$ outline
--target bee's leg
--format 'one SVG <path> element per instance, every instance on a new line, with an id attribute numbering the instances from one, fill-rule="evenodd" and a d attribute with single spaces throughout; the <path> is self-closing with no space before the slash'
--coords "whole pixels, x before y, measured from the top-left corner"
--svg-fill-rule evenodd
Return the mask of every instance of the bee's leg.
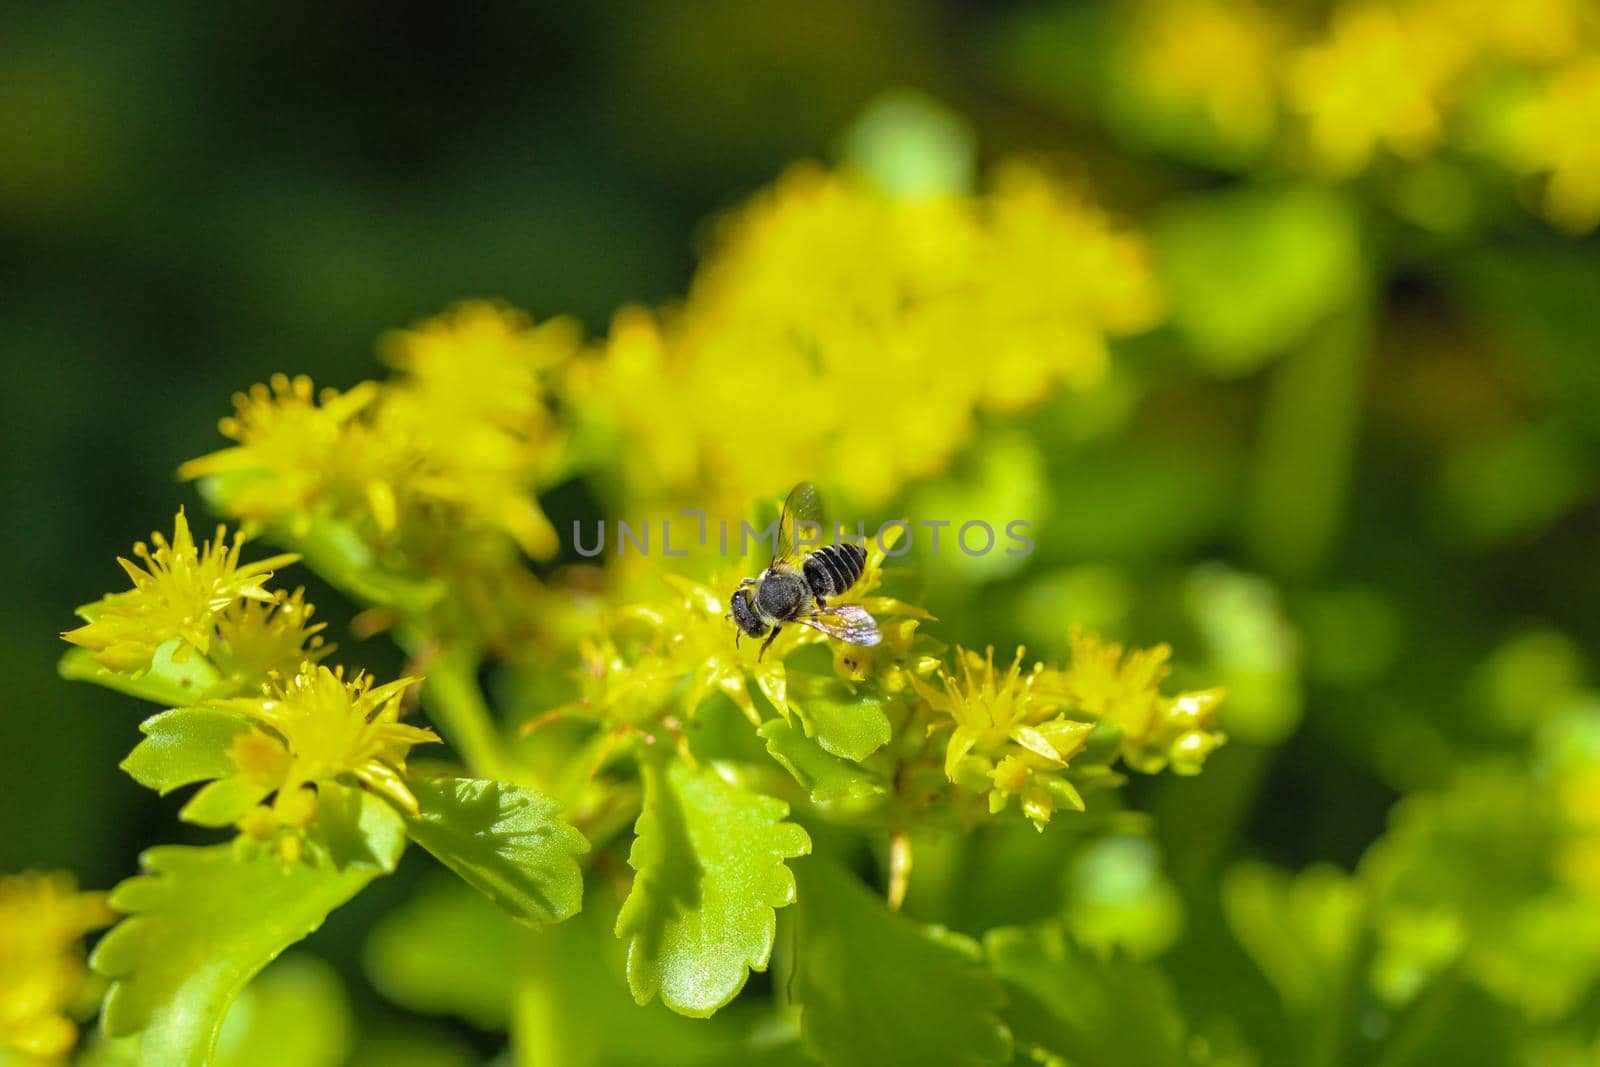
<path id="1" fill-rule="evenodd" d="M 774 626 L 769 635 L 762 644 L 758 653 L 758 661 L 761 659 L 767 649 L 781 630 L 781 626 Z"/>
<path id="2" fill-rule="evenodd" d="M 825 599 L 821 596 L 813 595 L 815 610 L 818 611 L 822 611 L 826 609 Z"/>

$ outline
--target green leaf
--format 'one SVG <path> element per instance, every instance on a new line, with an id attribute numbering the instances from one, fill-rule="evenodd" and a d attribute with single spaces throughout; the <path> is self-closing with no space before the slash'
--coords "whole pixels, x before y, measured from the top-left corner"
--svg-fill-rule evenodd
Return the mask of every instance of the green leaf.
<path id="1" fill-rule="evenodd" d="M 198 791 L 179 812 L 179 818 L 200 826 L 219 828 L 234 824 L 250 809 L 270 793 L 272 787 L 254 783 L 236 775 L 232 775 L 208 783 Z"/>
<path id="2" fill-rule="evenodd" d="M 197 782 L 226 777 L 234 773 L 236 768 L 226 753 L 235 736 L 250 727 L 245 719 L 234 713 L 204 707 L 179 707 L 158 714 L 144 721 L 139 728 L 145 737 L 119 766 L 139 783 L 164 795 L 175 789 Z"/>
<path id="3" fill-rule="evenodd" d="M 845 800 L 863 800 L 886 795 L 889 787 L 880 777 L 856 765 L 824 751 L 816 741 L 806 737 L 783 719 L 772 719 L 764 723 L 757 731 L 765 742 L 767 750 L 810 794 L 813 802 L 822 804 Z"/>
<path id="4" fill-rule="evenodd" d="M 828 753 L 845 760 L 859 762 L 887 743 L 891 735 L 890 725 L 880 698 L 874 695 L 852 693 L 839 679 L 805 675 L 789 678 L 789 695 L 791 705 L 800 718 L 807 737 L 812 737 Z"/>
<path id="5" fill-rule="evenodd" d="M 407 901 L 383 916 L 366 941 L 363 953 L 364 968 L 369 980 L 385 997 L 409 1010 L 425 1014 L 453 1014 L 484 1030 L 503 1031 L 506 1027 L 516 981 L 518 927 L 502 910 L 452 876 L 436 870 Z"/>
<path id="6" fill-rule="evenodd" d="M 518 920 L 533 925 L 562 921 L 578 911 L 582 901 L 582 873 L 575 859 L 590 849 L 583 834 L 559 818 L 557 802 L 536 792 L 505 783 L 482 779 L 418 778 L 408 782 L 419 803 L 419 814 L 406 819 L 409 837 Z"/>
<path id="7" fill-rule="evenodd" d="M 917 923 L 892 911 L 847 872 L 821 858 L 797 865 L 801 894 L 801 921 L 795 993 L 803 1005 L 801 1024 L 806 1040 L 828 1065 L 874 1067 L 977 1067 L 1010 1062 L 1013 1038 L 998 1013 L 1006 998 L 999 984 L 983 966 L 977 944 L 961 935 Z"/>
<path id="8" fill-rule="evenodd" d="M 102 1010 L 102 1029 L 109 1038 L 141 1033 L 140 1062 L 149 1067 L 205 1067 L 228 1007 L 247 982 L 279 953 L 320 926 L 327 914 L 350 899 L 379 872 L 355 865 L 339 872 L 321 861 L 286 865 L 262 850 L 248 857 L 229 844 L 204 848 L 169 846 L 148 850 L 141 859 L 146 873 L 124 881 L 111 893 L 111 906 L 128 914 L 97 946 L 90 962 L 97 972 L 113 980 Z"/>
<path id="9" fill-rule="evenodd" d="M 204 656 L 194 652 L 181 664 L 171 658 L 182 642 L 175 638 L 157 648 L 149 670 L 137 676 L 110 670 L 95 661 L 89 648 L 74 648 L 65 653 L 58 662 L 58 674 L 68 680 L 89 682 L 141 699 L 171 707 L 192 705 L 204 699 L 227 695 L 232 691 Z"/>
<path id="10" fill-rule="evenodd" d="M 1222 884 L 1222 901 L 1227 922 L 1239 943 L 1290 1008 L 1314 1015 L 1336 1010 L 1346 996 L 1350 970 L 1355 964 L 1366 916 L 1365 891 L 1355 879 L 1331 865 L 1315 865 L 1295 874 L 1256 861 L 1242 861 L 1227 871 Z"/>
<path id="11" fill-rule="evenodd" d="M 1253 187 L 1201 195 L 1179 203 L 1156 224 L 1154 236 L 1163 273 L 1172 297 L 1172 321 L 1207 370 L 1217 375 L 1243 375 L 1299 343 L 1313 326 L 1334 311 L 1350 306 L 1361 291 L 1364 270 L 1356 212 L 1345 196 L 1312 186 Z"/>
<path id="12" fill-rule="evenodd" d="M 402 816 L 387 802 L 364 789 L 328 779 L 318 783 L 318 810 L 313 826 L 335 867 L 342 869 L 352 864 L 373 867 L 391 873 L 398 863 L 407 841 L 406 825 Z"/>
<path id="13" fill-rule="evenodd" d="M 1115 958 L 1102 961 L 1075 948 L 1057 926 L 994 929 L 985 936 L 985 952 L 995 973 L 1004 981 L 1012 1002 L 1007 1012 L 1020 1046 L 1093 1067 L 1181 1067 L 1202 1061 L 1191 1054 L 1189 1034 L 1166 977 L 1154 967 Z"/>
<path id="14" fill-rule="evenodd" d="M 215 1067 L 342 1067 L 355 1045 L 356 1025 L 345 987 L 337 971 L 326 962 L 304 953 L 286 956 L 249 984 L 230 1008 L 216 1043 Z"/>
<path id="15" fill-rule="evenodd" d="M 694 1017 L 708 1017 L 739 994 L 751 970 L 765 970 L 772 951 L 778 909 L 795 901 L 795 880 L 783 861 L 809 852 L 810 840 L 802 828 L 782 821 L 789 813 L 786 803 L 732 786 L 709 767 L 692 771 L 684 762 L 651 760 L 643 763 L 644 801 L 629 862 L 638 874 L 614 928 L 617 936 L 628 940 L 628 983 L 636 1001 L 643 1005 L 658 995 L 672 1010 Z"/>

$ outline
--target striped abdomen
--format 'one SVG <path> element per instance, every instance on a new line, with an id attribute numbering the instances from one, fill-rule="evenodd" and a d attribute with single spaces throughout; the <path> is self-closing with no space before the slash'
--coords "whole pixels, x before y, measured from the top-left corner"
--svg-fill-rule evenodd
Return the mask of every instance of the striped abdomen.
<path id="1" fill-rule="evenodd" d="M 863 547 L 852 543 L 845 542 L 823 546 L 805 558 L 803 566 L 803 574 L 814 596 L 820 599 L 838 596 L 848 589 L 862 576 L 867 555 Z"/>

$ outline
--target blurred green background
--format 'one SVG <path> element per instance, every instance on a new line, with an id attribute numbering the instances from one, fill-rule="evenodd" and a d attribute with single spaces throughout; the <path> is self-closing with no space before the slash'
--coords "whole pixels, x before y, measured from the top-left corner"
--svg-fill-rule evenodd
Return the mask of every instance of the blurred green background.
<path id="1" fill-rule="evenodd" d="M 114 693 L 58 681 L 54 667 L 73 608 L 121 581 L 111 558 L 198 498 L 172 476 L 178 462 L 211 450 L 231 392 L 283 370 L 341 387 L 377 373 L 374 339 L 467 296 L 500 297 L 541 317 L 571 311 L 597 334 L 621 304 L 663 302 L 685 291 L 705 222 L 804 158 L 838 159 L 849 124 L 885 90 L 913 86 L 972 125 L 981 164 L 1022 149 L 1068 165 L 1104 204 L 1152 235 L 1171 296 L 1171 324 L 1122 347 L 1110 400 L 1057 403 L 982 444 L 922 499 L 928 510 L 1046 500 L 1057 517 L 1025 575 L 992 574 L 939 604 L 951 641 L 1037 644 L 1073 617 L 1142 642 L 1173 639 L 1193 679 L 1230 685 L 1233 743 L 1198 779 L 1138 781 L 1135 804 L 1154 812 L 1164 864 L 1189 898 L 1192 927 L 1221 929 L 1209 883 L 1226 855 L 1353 866 L 1402 792 L 1441 786 L 1471 760 L 1525 751 L 1555 706 L 1587 692 L 1600 605 L 1600 256 L 1593 237 L 1565 236 L 1518 207 L 1515 181 L 1479 178 L 1456 160 L 1322 183 L 1263 165 L 1252 176 L 1131 127 L 1097 92 L 1090 54 L 1108 25 L 1103 4 L 642 2 L 434 7 L 423 5 L 12 5 L 0 12 L 0 341 L 5 417 L 0 747 L 0 870 L 69 867 L 86 886 L 106 887 L 135 869 L 140 849 L 184 834 L 165 801 L 116 772 L 143 710 Z M 317 949 L 353 960 L 361 931 L 406 890 L 393 878 L 332 922 Z M 1206 1009 L 1239 989 L 1206 983 L 1214 946 L 1200 938 L 1178 948 L 1168 970 Z M 337 597 L 318 596 L 350 661 L 384 656 L 341 635 Z M 1004 899 L 973 911 L 997 922 L 1029 915 Z"/>

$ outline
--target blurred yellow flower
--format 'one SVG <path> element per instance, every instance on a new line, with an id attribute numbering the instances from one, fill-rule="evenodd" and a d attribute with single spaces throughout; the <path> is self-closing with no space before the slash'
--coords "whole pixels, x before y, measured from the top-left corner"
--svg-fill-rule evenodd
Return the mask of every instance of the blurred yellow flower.
<path id="1" fill-rule="evenodd" d="M 122 557 L 117 560 L 133 583 L 133 589 L 109 595 L 77 611 L 87 624 L 62 634 L 65 640 L 93 651 L 95 661 L 112 670 L 137 673 L 148 669 L 157 649 L 175 638 L 180 642 L 172 658 L 182 663 L 195 651 L 205 654 L 210 650 L 217 625 L 240 600 L 274 601 L 263 585 L 275 569 L 298 560 L 298 555 L 283 554 L 245 565 L 239 561 L 244 535 L 239 531 L 229 543 L 225 528 L 219 525 L 213 539 L 197 546 L 184 513 L 180 508 L 170 543 L 161 532 L 152 533 L 153 550 L 141 541 L 133 549 L 143 567 Z"/>
<path id="2" fill-rule="evenodd" d="M 1287 29 L 1274 9 L 1248 0 L 1144 0 L 1131 7 L 1132 74 L 1140 89 L 1167 106 L 1196 105 L 1224 138 L 1239 145 L 1256 145 L 1272 135 L 1278 118 L 1277 60 L 1287 40 Z"/>
<path id="3" fill-rule="evenodd" d="M 1036 686 L 1046 668 L 1037 662 L 1027 674 L 1020 671 L 1024 650 L 1019 648 L 1008 671 L 996 672 L 992 647 L 983 655 L 957 648 L 960 676 L 941 667 L 939 689 L 911 676 L 911 686 L 935 712 L 949 717 L 953 730 L 946 749 L 945 774 L 950 781 L 976 792 L 987 791 L 991 813 L 1002 811 L 1013 795 L 1021 798 L 1022 812 L 1041 829 L 1060 805 L 1081 811 L 1085 805 L 1075 786 L 1059 774 L 1084 745 L 1096 724 L 1072 719 L 1062 712 L 1065 700 Z"/>
<path id="4" fill-rule="evenodd" d="M 1352 174 L 1366 167 L 1381 146 L 1406 159 L 1417 159 L 1436 146 L 1444 134 L 1443 93 L 1461 58 L 1460 41 L 1428 30 L 1397 8 L 1372 1 L 1336 7 L 1328 37 L 1301 50 L 1290 62 L 1286 76 L 1287 106 L 1306 120 L 1309 153 L 1314 164 L 1336 175 Z"/>
<path id="5" fill-rule="evenodd" d="M 546 391 L 545 378 L 579 351 L 582 333 L 575 321 L 560 317 L 536 326 L 527 315 L 498 303 L 467 302 L 413 328 L 388 334 L 381 346 L 386 358 L 402 375 L 385 388 L 380 423 L 402 438 L 416 441 L 427 460 L 406 485 L 413 493 L 459 507 L 472 522 L 505 531 L 530 555 L 546 558 L 557 549 L 555 533 L 534 497 L 534 487 L 554 470 L 566 442 Z"/>
<path id="6" fill-rule="evenodd" d="M 867 505 L 884 502 L 908 480 L 937 475 L 968 440 L 979 409 L 1013 410 L 1040 401 L 1059 381 L 1080 387 L 1096 384 L 1106 376 L 1105 337 L 1150 327 L 1160 314 L 1143 242 L 1038 170 L 1018 164 L 1001 170 L 990 196 L 889 197 L 864 179 L 803 165 L 724 222 L 684 306 L 656 315 L 633 309 L 618 316 L 603 355 L 573 368 L 564 391 L 575 408 L 620 436 L 621 466 L 630 488 L 647 499 L 677 499 L 735 515 L 751 497 L 806 477 L 827 481 Z"/>
<path id="7" fill-rule="evenodd" d="M 291 833 L 278 839 L 285 859 L 291 862 L 301 854 L 297 831 L 307 825 L 318 811 L 317 784 L 346 775 L 402 810 L 415 815 L 418 805 L 404 778 L 405 761 L 413 745 L 439 741 L 434 731 L 400 722 L 402 694 L 419 679 L 405 678 L 376 687 L 364 672 L 347 681 L 342 670 L 306 663 L 295 676 L 269 684 L 262 696 L 211 701 L 210 706 L 247 716 L 256 726 L 236 735 L 228 753 L 236 772 L 206 785 L 186 806 L 181 816 L 202 825 L 237 825 L 251 837 L 270 838 L 287 828 Z M 276 794 L 270 806 L 262 802 Z"/>
<path id="8" fill-rule="evenodd" d="M 1170 648 L 1166 644 L 1125 654 L 1123 647 L 1075 627 L 1068 636 L 1073 656 L 1067 670 L 1045 672 L 1039 687 L 1058 701 L 1115 724 L 1122 730 L 1122 757 L 1133 770 L 1152 773 L 1170 765 L 1179 774 L 1197 773 L 1207 756 L 1224 741 L 1224 735 L 1209 729 L 1226 691 L 1219 689 L 1186 692 L 1173 697 L 1162 696 L 1159 686 L 1169 673 Z"/>
<path id="9" fill-rule="evenodd" d="M 1600 223 L 1600 137 L 1595 136 L 1600 127 L 1600 52 L 1594 52 L 1553 73 L 1535 97 L 1524 106 L 1514 119 L 1513 164 L 1525 172 L 1547 175 L 1541 206 L 1543 213 L 1558 227 L 1575 234 L 1587 233 Z"/>
<path id="10" fill-rule="evenodd" d="M 381 391 L 377 382 L 365 382 L 346 392 L 326 388 L 317 398 L 309 377 L 278 375 L 267 385 L 259 384 L 234 396 L 235 414 L 220 421 L 220 432 L 238 444 L 184 463 L 179 469 L 181 479 L 210 479 L 223 508 L 234 517 L 287 524 L 293 530 L 303 529 L 318 505 L 342 517 L 369 516 L 381 531 L 392 532 L 397 520 L 397 485 L 416 465 L 417 459 L 411 443 L 372 432 L 368 416 Z"/>
<path id="11" fill-rule="evenodd" d="M 279 376 L 234 398 L 236 414 L 221 421 L 221 431 L 238 444 L 182 464 L 180 477 L 206 479 L 209 494 L 231 515 L 279 525 L 292 537 L 302 536 L 321 515 L 351 523 L 373 544 L 403 540 L 432 552 L 468 533 L 484 530 L 503 532 L 528 554 L 545 559 L 558 549 L 556 535 L 534 496 L 539 485 L 556 471 L 566 444 L 545 381 L 578 350 L 582 338 L 575 323 L 563 318 L 536 325 L 524 314 L 492 302 L 469 302 L 383 340 L 382 352 L 399 373 L 388 383 L 364 382 L 346 393 L 326 389 L 317 398 L 309 378 Z"/>
<path id="12" fill-rule="evenodd" d="M 86 932 L 109 925 L 115 918 L 102 893 L 79 893 L 70 874 L 56 873 L 0 876 L 0 1060 L 8 1049 L 45 1060 L 63 1056 L 76 1041 L 76 1028 L 69 1014 L 81 1005 L 88 976 L 82 940 Z"/>

